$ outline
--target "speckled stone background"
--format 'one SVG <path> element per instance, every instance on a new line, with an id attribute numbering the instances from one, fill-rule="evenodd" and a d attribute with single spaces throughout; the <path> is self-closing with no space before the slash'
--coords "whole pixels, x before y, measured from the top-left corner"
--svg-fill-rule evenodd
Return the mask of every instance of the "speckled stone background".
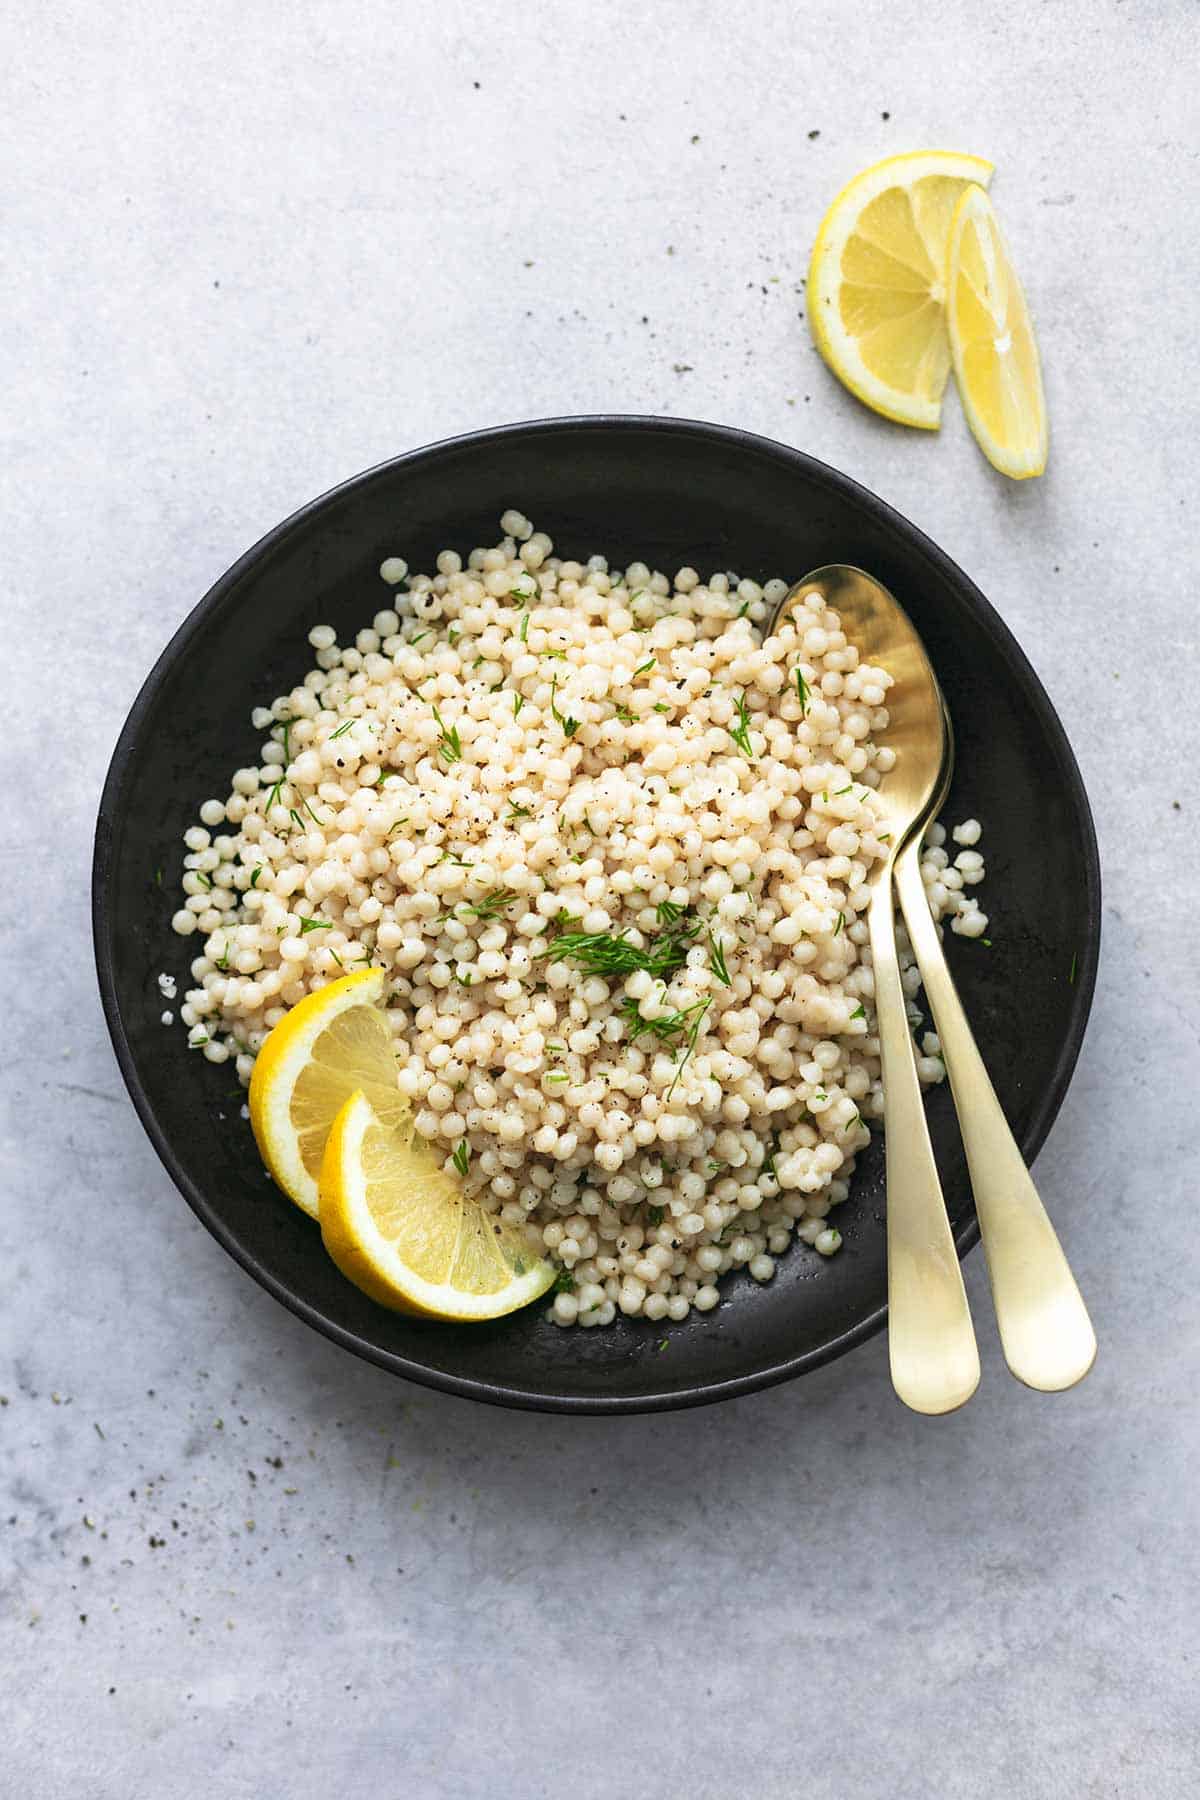
<path id="1" fill-rule="evenodd" d="M 1 1789 L 24 1800 L 313 1800 L 337 1789 L 438 1800 L 655 1794 L 723 1799 L 1190 1797 L 1197 1792 L 1197 1415 L 1196 452 L 1198 15 L 1192 0 L 1014 0 L 1002 9 L 931 0 L 485 6 L 480 0 L 84 5 L 10 8 L 0 29 L 6 181 L 0 485 L 3 645 L 3 1067 Z M 95 996 L 87 915 L 91 824 L 104 769 L 127 707 L 163 642 L 211 581 L 269 525 L 349 472 L 446 433 L 527 416 L 612 408 L 727 420 L 801 446 L 860 477 L 927 529 L 974 575 L 1016 631 L 1061 709 L 1094 800 L 1106 876 L 1105 948 L 1097 1003 L 1076 1081 L 1037 1172 L 1094 1310 L 1103 1350 L 1091 1380 L 1065 1398 L 1036 1398 L 1008 1379 L 992 1336 L 982 1257 L 968 1263 L 985 1379 L 967 1411 L 937 1423 L 906 1415 L 890 1394 L 882 1339 L 801 1383 L 697 1414 L 606 1422 L 503 1414 L 396 1383 L 316 1338 L 254 1286 L 197 1225 L 156 1162 L 122 1090 Z M 799 314 L 808 245 L 830 194 L 864 162 L 932 142 L 985 152 L 1043 335 L 1055 444 L 1044 482 L 1005 486 L 975 453 L 953 399 L 940 439 L 903 432 L 868 415 L 823 372 Z"/>

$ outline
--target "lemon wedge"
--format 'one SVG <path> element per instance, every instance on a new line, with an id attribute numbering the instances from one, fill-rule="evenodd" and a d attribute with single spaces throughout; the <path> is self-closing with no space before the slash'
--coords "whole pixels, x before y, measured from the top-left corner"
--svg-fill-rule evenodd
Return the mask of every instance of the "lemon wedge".
<path id="1" fill-rule="evenodd" d="M 987 187 L 994 168 L 981 157 L 931 150 L 892 156 L 860 173 L 837 195 L 822 221 L 812 253 L 807 284 L 807 307 L 815 344 L 834 373 L 866 405 L 892 420 L 935 431 L 941 423 L 941 399 L 952 362 L 945 312 L 945 279 L 950 229 L 954 211 L 967 186 Z"/>
<path id="2" fill-rule="evenodd" d="M 994 468 L 1017 480 L 1040 475 L 1047 465 L 1048 425 L 1037 344 L 1025 299 L 991 202 L 981 187 L 971 185 L 958 200 L 951 224 L 947 282 L 949 333 L 955 373 L 965 411 L 976 440 Z"/>
<path id="3" fill-rule="evenodd" d="M 318 1216 L 320 1159 L 334 1119 L 350 1095 L 360 1090 L 368 1094 L 380 1117 L 392 1125 L 401 1125 L 411 1110 L 396 1086 L 396 1066 L 389 1026 L 381 1004 L 385 989 L 385 971 L 374 968 L 345 976 L 306 996 L 271 1030 L 254 1064 L 249 1091 L 250 1118 L 260 1153 L 277 1185 L 311 1217 Z"/>
<path id="4" fill-rule="evenodd" d="M 365 1092 L 354 1093 L 338 1114 L 326 1142 L 320 1180 L 320 1222 L 324 1245 L 340 1270 L 372 1299 L 396 1310 L 457 1322 L 498 1318 L 541 1297 L 554 1281 L 555 1271 L 531 1246 L 524 1231 L 485 1211 L 446 1169 L 442 1155 L 408 1128 L 395 1129 L 382 1122 Z"/>

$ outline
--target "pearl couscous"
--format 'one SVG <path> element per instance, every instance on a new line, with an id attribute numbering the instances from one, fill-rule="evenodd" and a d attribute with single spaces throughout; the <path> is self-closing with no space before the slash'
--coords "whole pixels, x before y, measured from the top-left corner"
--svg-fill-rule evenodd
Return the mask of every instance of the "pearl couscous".
<path id="1" fill-rule="evenodd" d="M 203 940 L 179 1016 L 209 1062 L 233 1060 L 244 1084 L 267 1033 L 305 993 L 369 961 L 387 969 L 399 1085 L 413 1103 L 418 1131 L 440 1146 L 485 1207 L 524 1224 L 562 1270 L 551 1312 L 558 1324 L 606 1325 L 618 1312 L 669 1321 L 717 1306 L 719 1277 L 736 1267 L 765 1283 L 795 1234 L 823 1256 L 842 1243 L 831 1219 L 883 1107 L 865 914 L 871 869 L 886 853 L 872 792 L 895 759 L 883 743 L 889 675 L 864 663 L 817 596 L 763 640 L 760 629 L 787 587 L 682 567 L 672 579 L 642 563 L 565 560 L 520 512 L 505 512 L 497 546 L 439 555 L 432 578 L 389 556 L 380 571 L 391 601 L 346 645 L 327 624 L 309 631 L 316 665 L 295 688 L 252 716 L 264 739 L 258 760 L 234 772 L 229 797 L 205 801 L 188 833 L 177 933 Z M 980 936 L 988 921 L 967 890 L 983 877 L 977 821 L 957 827 L 954 863 L 938 825 L 928 835 L 922 867 L 933 912 L 965 936 Z M 917 1048 L 922 1082 L 944 1078 L 937 1037 L 926 1031 Z M 903 938 L 904 981 L 915 1025 L 918 976 Z"/>

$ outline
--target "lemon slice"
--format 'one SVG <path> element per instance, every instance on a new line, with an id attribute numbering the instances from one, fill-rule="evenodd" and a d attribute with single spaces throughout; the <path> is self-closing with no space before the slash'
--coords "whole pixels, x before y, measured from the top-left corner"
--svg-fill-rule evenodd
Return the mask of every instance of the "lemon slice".
<path id="1" fill-rule="evenodd" d="M 391 1033 L 380 1003 L 385 992 L 385 971 L 374 968 L 343 977 L 306 996 L 272 1029 L 255 1061 L 249 1092 L 250 1120 L 260 1152 L 277 1185 L 310 1216 L 318 1216 L 318 1182 L 325 1141 L 336 1115 L 352 1092 L 366 1091 L 382 1118 L 399 1127 L 411 1112 L 397 1087 Z"/>
<path id="2" fill-rule="evenodd" d="M 538 1299 L 554 1281 L 554 1269 L 531 1248 L 523 1231 L 484 1211 L 445 1168 L 442 1156 L 419 1136 L 384 1125 L 364 1092 L 351 1096 L 336 1118 L 326 1144 L 320 1180 L 320 1224 L 325 1247 L 344 1275 L 373 1299 L 396 1310 L 458 1321 L 494 1319 Z"/>
<path id="3" fill-rule="evenodd" d="M 947 279 L 949 332 L 955 372 L 969 424 L 983 452 L 998 470 L 1018 480 L 1040 475 L 1047 465 L 1048 426 L 1037 344 L 1025 298 L 988 196 L 978 186 L 968 186 L 957 203 L 951 226 Z"/>
<path id="4" fill-rule="evenodd" d="M 807 307 L 815 344 L 834 373 L 865 405 L 896 421 L 935 431 L 941 423 L 941 399 L 952 362 L 945 316 L 944 287 L 951 219 L 967 184 L 987 187 L 993 171 L 991 163 L 970 155 L 932 150 L 893 156 L 858 174 L 836 197 L 822 221 L 812 253 L 807 284 Z"/>

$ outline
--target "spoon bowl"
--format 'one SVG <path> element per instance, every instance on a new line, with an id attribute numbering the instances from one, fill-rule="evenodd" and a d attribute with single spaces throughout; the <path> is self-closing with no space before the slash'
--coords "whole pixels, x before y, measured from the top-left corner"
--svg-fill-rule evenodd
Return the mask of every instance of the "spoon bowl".
<path id="1" fill-rule="evenodd" d="M 781 601 L 765 635 L 770 635 L 815 590 L 838 615 L 847 639 L 859 650 L 861 661 L 884 669 L 895 682 L 885 700 L 890 722 L 882 739 L 897 758 L 876 793 L 895 855 L 916 824 L 930 816 L 942 776 L 945 742 L 942 699 L 937 680 L 919 635 L 898 602 L 882 584 L 860 569 L 843 563 L 816 568 L 793 586 Z"/>

